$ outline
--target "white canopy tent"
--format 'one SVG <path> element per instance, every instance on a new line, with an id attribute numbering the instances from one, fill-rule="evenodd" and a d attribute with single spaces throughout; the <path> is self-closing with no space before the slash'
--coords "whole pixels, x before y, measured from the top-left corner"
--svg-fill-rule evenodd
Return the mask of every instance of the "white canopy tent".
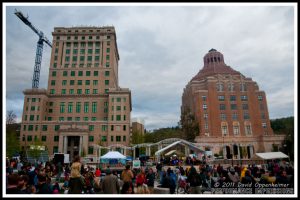
<path id="1" fill-rule="evenodd" d="M 164 155 L 168 156 L 171 155 L 171 154 L 176 152 L 176 150 L 172 150 L 170 151 Z"/>
<path id="2" fill-rule="evenodd" d="M 281 152 L 267 152 L 265 153 L 256 153 L 257 156 L 262 159 L 267 160 L 276 159 L 289 158 L 289 156 Z"/>
<path id="3" fill-rule="evenodd" d="M 111 151 L 105 154 L 106 155 L 101 156 L 101 159 L 126 159 L 126 156 L 122 155 L 120 152 L 116 151 Z"/>

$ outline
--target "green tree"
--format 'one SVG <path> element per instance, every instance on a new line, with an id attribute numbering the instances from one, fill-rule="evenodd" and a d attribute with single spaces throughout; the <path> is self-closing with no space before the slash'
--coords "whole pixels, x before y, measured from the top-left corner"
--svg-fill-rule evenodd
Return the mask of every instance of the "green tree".
<path id="1" fill-rule="evenodd" d="M 199 125 L 195 118 L 195 117 L 190 111 L 190 109 L 186 109 L 182 114 L 180 123 L 186 140 L 192 142 L 194 142 L 195 137 L 199 134 Z"/>
<path id="2" fill-rule="evenodd" d="M 44 145 L 43 141 L 42 143 L 40 139 L 36 137 L 33 142 L 29 151 L 28 152 L 28 156 L 32 157 L 37 160 L 38 160 L 41 154 L 41 151 L 44 151 L 40 149 L 42 148 L 40 147 L 44 146 Z"/>
<path id="3" fill-rule="evenodd" d="M 6 151 L 7 157 L 11 158 L 13 155 L 14 154 L 19 152 L 20 150 L 20 142 L 18 138 L 17 133 L 15 130 L 8 128 L 7 127 L 6 134 Z"/>
<path id="4" fill-rule="evenodd" d="M 139 144 L 144 143 L 145 140 L 143 134 L 141 132 L 135 131 L 132 133 L 132 144 Z"/>

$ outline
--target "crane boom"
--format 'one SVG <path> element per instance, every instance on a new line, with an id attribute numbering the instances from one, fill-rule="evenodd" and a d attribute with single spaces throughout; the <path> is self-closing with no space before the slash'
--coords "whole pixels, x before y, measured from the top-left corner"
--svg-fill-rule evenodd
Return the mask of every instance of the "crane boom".
<path id="1" fill-rule="evenodd" d="M 52 45 L 50 41 L 45 37 L 43 32 L 34 27 L 28 19 L 28 17 L 25 17 L 22 13 L 22 12 L 15 10 L 15 15 L 19 18 L 28 26 L 39 36 L 39 41 L 38 39 L 37 45 L 35 61 L 34 72 L 32 82 L 32 88 L 38 88 L 39 84 L 40 71 L 41 67 L 42 55 L 43 48 L 43 44 L 44 42 L 50 46 L 52 49 Z"/>

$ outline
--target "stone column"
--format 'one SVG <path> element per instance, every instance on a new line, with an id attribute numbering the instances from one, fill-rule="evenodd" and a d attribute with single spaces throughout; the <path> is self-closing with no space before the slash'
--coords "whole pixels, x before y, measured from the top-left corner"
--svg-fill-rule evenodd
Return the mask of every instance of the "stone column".
<path id="1" fill-rule="evenodd" d="M 64 152 L 63 149 L 63 136 L 61 135 L 59 135 L 59 145 L 58 152 L 60 153 Z"/>
<path id="2" fill-rule="evenodd" d="M 136 155 L 136 148 L 133 148 L 133 159 L 135 159 Z"/>
<path id="3" fill-rule="evenodd" d="M 252 158 L 254 152 L 253 145 L 251 145 L 250 148 L 250 158 Z"/>
<path id="4" fill-rule="evenodd" d="M 227 155 L 226 146 L 223 146 L 223 159 L 228 158 L 226 157 Z"/>
<path id="5" fill-rule="evenodd" d="M 241 146 L 237 145 L 238 151 L 237 159 L 241 159 L 240 152 L 240 147 Z"/>
<path id="6" fill-rule="evenodd" d="M 151 152 L 150 146 L 147 146 L 146 149 L 146 156 L 150 156 Z"/>
<path id="7" fill-rule="evenodd" d="M 64 147 L 63 151 L 66 155 L 67 154 L 67 150 L 68 144 L 67 146 L 68 141 L 68 137 L 66 136 L 64 136 Z"/>
<path id="8" fill-rule="evenodd" d="M 83 155 L 82 154 L 82 136 L 78 136 L 80 137 L 79 148 L 79 156 Z"/>
<path id="9" fill-rule="evenodd" d="M 82 135 L 82 147 L 85 153 L 86 156 L 88 153 L 88 135 L 84 135 L 83 137 Z"/>

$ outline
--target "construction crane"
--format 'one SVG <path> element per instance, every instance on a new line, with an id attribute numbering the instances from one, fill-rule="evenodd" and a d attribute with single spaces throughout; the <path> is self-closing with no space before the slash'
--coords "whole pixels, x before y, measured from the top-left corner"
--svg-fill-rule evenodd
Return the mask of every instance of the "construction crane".
<path id="1" fill-rule="evenodd" d="M 50 46 L 52 49 L 52 45 L 50 41 L 45 37 L 43 32 L 34 27 L 28 19 L 28 15 L 26 18 L 22 13 L 22 12 L 15 10 L 15 12 L 14 14 L 19 18 L 28 26 L 39 36 L 39 41 L 38 39 L 37 45 L 35 61 L 34 71 L 32 83 L 32 88 L 38 88 L 39 86 L 39 82 L 41 65 L 43 48 L 43 44 L 44 42 Z"/>

